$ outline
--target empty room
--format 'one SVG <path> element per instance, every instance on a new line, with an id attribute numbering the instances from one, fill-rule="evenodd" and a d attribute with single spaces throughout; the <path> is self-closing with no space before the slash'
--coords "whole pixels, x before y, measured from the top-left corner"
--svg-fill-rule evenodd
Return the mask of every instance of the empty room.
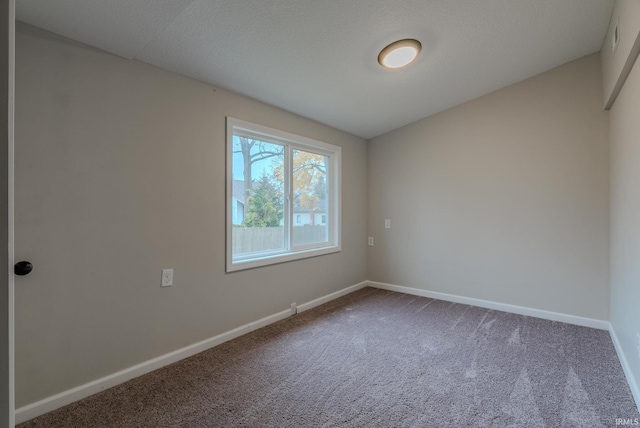
<path id="1" fill-rule="evenodd" d="M 640 192 L 640 0 L 174 0 L 8 0 L 2 8 L 8 17 L 4 82 L 9 98 L 5 177 L 10 275 L 3 298 L 2 374 L 4 386 L 0 426 L 41 427 L 605 427 L 640 425 Z"/>

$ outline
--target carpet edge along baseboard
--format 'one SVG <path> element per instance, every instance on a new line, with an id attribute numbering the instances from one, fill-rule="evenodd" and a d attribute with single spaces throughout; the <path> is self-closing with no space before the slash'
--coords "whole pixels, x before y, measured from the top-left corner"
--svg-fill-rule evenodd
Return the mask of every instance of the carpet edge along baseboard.
<path id="1" fill-rule="evenodd" d="M 76 387 L 20 408 L 16 409 L 16 422 L 21 423 L 135 378 L 194 355 L 253 331 L 291 316 L 291 310 L 287 309 L 188 346 L 157 357 L 104 377 Z M 490 301 L 372 281 L 363 281 L 356 284 L 305 303 L 298 305 L 298 312 L 303 312 L 368 286 L 381 289 L 480 307 L 587 327 L 611 331 L 610 321 L 594 319 Z M 639 395 L 629 371 L 628 362 L 625 367 L 626 358 L 619 358 L 637 403 Z M 619 356 L 624 354 L 614 339 L 614 345 Z"/>
<path id="2" fill-rule="evenodd" d="M 15 414 L 16 424 L 19 424 L 85 398 L 148 373 L 197 354 L 253 331 L 287 318 L 292 315 L 290 308 L 249 323 L 207 339 L 140 363 L 112 374 L 78 386 L 16 409 Z M 298 305 L 298 312 L 303 312 L 368 286 L 368 280 L 356 284 L 305 303 Z"/>

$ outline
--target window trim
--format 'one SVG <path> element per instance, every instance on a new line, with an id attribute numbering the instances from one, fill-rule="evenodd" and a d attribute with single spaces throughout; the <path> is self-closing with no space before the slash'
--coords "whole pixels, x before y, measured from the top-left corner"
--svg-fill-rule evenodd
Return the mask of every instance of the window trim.
<path id="1" fill-rule="evenodd" d="M 309 138 L 231 117 L 226 117 L 226 193 L 225 198 L 226 220 L 226 272 L 232 272 L 328 254 L 341 251 L 341 147 Z M 233 220 L 232 216 L 233 184 L 233 135 L 241 135 L 269 142 L 285 145 L 285 163 L 290 171 L 293 157 L 289 155 L 295 148 L 330 157 L 330 167 L 327 176 L 329 192 L 328 209 L 328 243 L 323 245 L 315 244 L 293 247 L 291 240 L 291 233 L 294 226 L 293 207 L 291 201 L 291 178 L 289 173 L 285 178 L 285 191 L 287 195 L 285 205 L 284 229 L 285 241 L 285 249 L 266 253 L 250 255 L 234 259 L 232 246 Z"/>

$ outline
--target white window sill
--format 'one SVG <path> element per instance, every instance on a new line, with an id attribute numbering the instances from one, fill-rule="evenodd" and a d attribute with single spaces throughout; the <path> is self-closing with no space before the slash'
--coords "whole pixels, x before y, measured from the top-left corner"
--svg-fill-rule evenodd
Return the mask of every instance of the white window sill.
<path id="1" fill-rule="evenodd" d="M 306 250 L 264 256 L 241 260 L 228 260 L 226 270 L 227 273 L 276 264 L 324 255 L 342 251 L 340 246 L 329 246 L 327 247 L 317 248 Z"/>

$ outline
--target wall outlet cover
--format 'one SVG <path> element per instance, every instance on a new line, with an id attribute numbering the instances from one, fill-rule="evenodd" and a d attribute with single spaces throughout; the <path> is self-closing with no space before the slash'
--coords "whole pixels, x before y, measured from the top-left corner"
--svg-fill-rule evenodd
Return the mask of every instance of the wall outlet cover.
<path id="1" fill-rule="evenodd" d="M 161 286 L 164 287 L 168 287 L 173 285 L 173 269 L 163 269 L 162 271 L 162 275 Z"/>

